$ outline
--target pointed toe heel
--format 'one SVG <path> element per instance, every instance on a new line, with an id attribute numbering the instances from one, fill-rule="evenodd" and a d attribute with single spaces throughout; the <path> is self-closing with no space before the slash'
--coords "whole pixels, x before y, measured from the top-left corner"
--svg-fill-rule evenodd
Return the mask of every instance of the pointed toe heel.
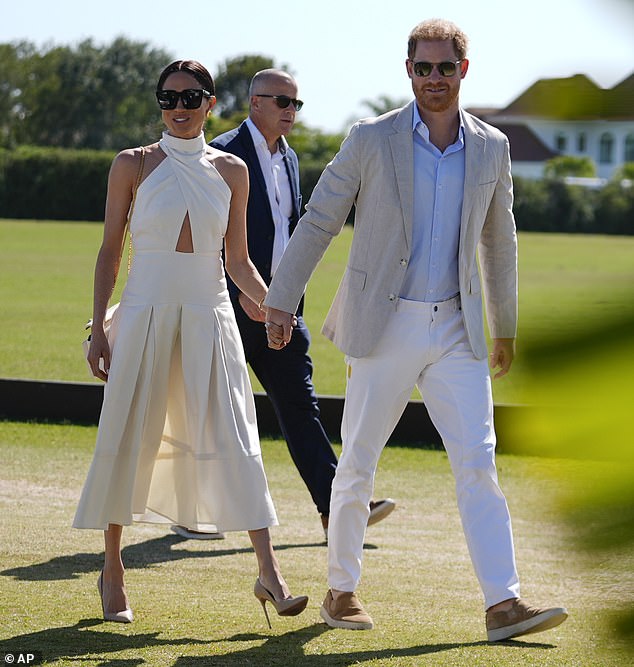
<path id="1" fill-rule="evenodd" d="M 294 616 L 299 614 L 306 608 L 308 601 L 308 596 L 302 596 L 290 597 L 280 600 L 276 600 L 272 593 L 264 587 L 257 577 L 254 587 L 254 594 L 261 604 L 269 627 L 272 628 L 266 606 L 266 602 L 270 602 L 274 607 L 279 616 Z"/>
<path id="2" fill-rule="evenodd" d="M 106 611 L 103 593 L 103 569 L 98 578 L 97 584 L 102 606 L 103 617 L 105 621 L 125 623 L 131 623 L 133 620 L 133 613 L 131 609 L 126 606 L 126 609 L 116 612 L 112 612 Z"/>

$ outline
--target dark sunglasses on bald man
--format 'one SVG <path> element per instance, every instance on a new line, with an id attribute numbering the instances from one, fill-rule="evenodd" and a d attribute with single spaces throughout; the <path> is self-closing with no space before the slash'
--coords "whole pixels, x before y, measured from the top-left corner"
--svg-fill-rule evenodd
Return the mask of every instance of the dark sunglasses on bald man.
<path id="1" fill-rule="evenodd" d="M 285 109 L 292 103 L 296 111 L 300 111 L 303 106 L 303 101 L 283 95 L 258 94 L 254 95 L 260 97 L 273 98 L 279 108 Z"/>
<path id="2" fill-rule="evenodd" d="M 203 97 L 211 98 L 211 93 L 204 89 L 187 89 L 182 91 L 168 90 L 156 90 L 156 96 L 159 106 L 163 110 L 171 110 L 176 108 L 179 99 L 181 100 L 185 109 L 196 109 L 200 107 L 202 103 Z"/>
<path id="3" fill-rule="evenodd" d="M 451 77 L 455 75 L 457 67 L 463 60 L 459 60 L 454 62 L 448 61 L 437 63 L 422 61 L 414 62 L 410 60 L 412 63 L 414 73 L 420 77 L 426 77 L 430 76 L 434 68 L 435 67 L 442 77 Z"/>

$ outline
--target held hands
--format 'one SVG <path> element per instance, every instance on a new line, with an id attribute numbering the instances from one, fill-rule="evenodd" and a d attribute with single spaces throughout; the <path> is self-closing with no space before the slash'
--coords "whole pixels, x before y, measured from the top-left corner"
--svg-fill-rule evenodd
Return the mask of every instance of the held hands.
<path id="1" fill-rule="evenodd" d="M 257 322 L 265 322 L 266 318 L 265 310 L 261 308 L 248 297 L 244 293 L 240 292 L 238 300 L 243 310 L 250 319 Z"/>
<path id="2" fill-rule="evenodd" d="M 507 374 L 513 361 L 515 353 L 515 338 L 497 338 L 493 340 L 493 350 L 490 355 L 490 364 L 493 370 L 498 367 L 501 369 L 493 376 L 495 380 Z"/>
<path id="3" fill-rule="evenodd" d="M 268 308 L 265 325 L 267 333 L 268 346 L 273 349 L 281 349 L 287 345 L 291 338 L 293 327 L 297 326 L 297 320 L 296 315 L 272 308 Z"/>

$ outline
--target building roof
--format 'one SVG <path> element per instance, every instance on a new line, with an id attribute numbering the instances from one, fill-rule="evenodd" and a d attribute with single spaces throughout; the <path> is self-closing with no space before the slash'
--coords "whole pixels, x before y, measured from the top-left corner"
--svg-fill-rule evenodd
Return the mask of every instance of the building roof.
<path id="1" fill-rule="evenodd" d="M 559 155 L 556 151 L 551 150 L 527 125 L 508 122 L 498 121 L 489 114 L 495 114 L 495 110 L 479 108 L 468 108 L 468 112 L 495 126 L 509 138 L 511 162 L 543 162 Z"/>
<path id="2" fill-rule="evenodd" d="M 608 91 L 608 100 L 610 108 L 614 118 L 630 119 L 634 118 L 634 72 L 632 74 Z"/>
<path id="3" fill-rule="evenodd" d="M 562 120 L 595 120 L 599 119 L 620 120 L 634 120 L 634 73 L 610 89 L 603 89 L 585 75 L 579 74 L 567 78 L 547 79 L 538 80 L 521 94 L 506 107 L 488 115 L 492 122 L 495 115 L 506 117 L 512 116 L 533 117 Z"/>
<path id="4" fill-rule="evenodd" d="M 552 150 L 542 142 L 536 134 L 528 127 L 524 125 L 517 125 L 505 123 L 500 123 L 495 126 L 502 131 L 508 137 L 510 146 L 510 153 L 512 162 L 543 162 L 559 155 L 558 153 Z"/>

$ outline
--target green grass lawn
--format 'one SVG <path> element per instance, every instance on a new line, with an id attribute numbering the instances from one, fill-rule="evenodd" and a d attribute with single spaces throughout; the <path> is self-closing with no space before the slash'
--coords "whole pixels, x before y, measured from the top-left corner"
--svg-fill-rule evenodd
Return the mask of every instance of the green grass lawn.
<path id="1" fill-rule="evenodd" d="M 101 225 L 94 223 L 41 222 L 0 220 L 0 376 L 73 381 L 91 381 L 81 351 L 83 327 L 92 312 L 92 282 L 94 262 L 101 238 Z M 571 335 L 599 321 L 616 316 L 631 301 L 634 282 L 634 237 L 617 237 L 524 233 L 519 236 L 520 258 L 520 319 L 517 361 L 512 373 L 494 384 L 495 402 L 508 403 L 521 402 L 523 383 L 522 344 L 548 333 Z M 320 327 L 344 270 L 352 232 L 348 227 L 332 244 L 308 287 L 305 315 L 313 336 L 312 353 L 315 364 L 315 384 L 319 394 L 340 395 L 344 393 L 345 377 L 342 354 L 320 334 Z M 254 381 L 254 390 L 261 390 L 259 384 Z"/>
<path id="2" fill-rule="evenodd" d="M 91 456 L 96 431 L 94 427 L 0 422 L 0 511 L 3 518 L 0 546 L 0 651 L 40 650 L 51 666 L 262 667 L 346 667 L 361 664 L 374 667 L 475 666 L 624 667 L 634 659 L 612 627 L 613 615 L 634 597 L 634 557 L 631 550 L 588 552 L 579 547 L 575 524 L 563 519 L 560 502 L 588 479 L 610 479 L 615 464 L 501 455 L 498 459 L 500 479 L 511 507 L 523 595 L 535 604 L 563 604 L 571 614 L 567 622 L 552 631 L 490 646 L 485 641 L 481 596 L 469 560 L 455 504 L 452 479 L 446 455 L 438 451 L 390 447 L 383 454 L 376 481 L 376 496 L 391 495 L 399 505 L 387 521 L 368 529 L 360 596 L 375 619 L 375 631 L 361 632 L 328 629 L 319 619 L 319 606 L 326 590 L 326 553 L 318 517 L 281 441 L 263 442 L 265 465 L 281 525 L 272 530 L 283 571 L 294 593 L 311 597 L 306 612 L 295 618 L 273 617 L 270 631 L 252 591 L 257 565 L 245 533 L 232 533 L 222 542 L 188 542 L 161 528 L 139 524 L 124 531 L 124 555 L 130 599 L 136 618 L 130 626 L 102 622 L 96 583 L 104 552 L 100 531 L 76 531 L 70 525 Z M 584 524 L 600 526 L 607 517 L 599 511 L 583 516 Z"/>

